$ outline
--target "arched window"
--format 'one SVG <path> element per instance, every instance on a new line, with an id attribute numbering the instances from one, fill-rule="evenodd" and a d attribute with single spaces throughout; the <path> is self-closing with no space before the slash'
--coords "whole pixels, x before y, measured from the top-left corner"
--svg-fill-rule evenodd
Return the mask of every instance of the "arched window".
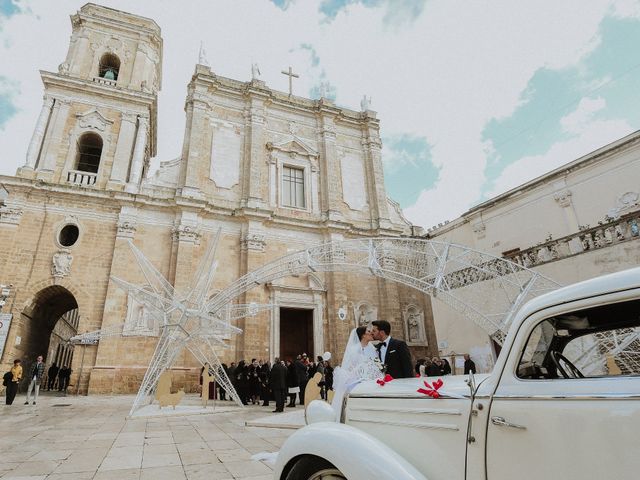
<path id="1" fill-rule="evenodd" d="M 98 172 L 103 144 L 103 142 L 100 136 L 94 133 L 85 133 L 79 138 L 77 146 L 76 170 L 94 173 Z"/>
<path id="2" fill-rule="evenodd" d="M 109 53 L 105 53 L 101 58 L 99 64 L 99 77 L 101 77 L 110 80 L 117 80 L 119 72 L 120 66 L 120 60 L 115 54 Z"/>

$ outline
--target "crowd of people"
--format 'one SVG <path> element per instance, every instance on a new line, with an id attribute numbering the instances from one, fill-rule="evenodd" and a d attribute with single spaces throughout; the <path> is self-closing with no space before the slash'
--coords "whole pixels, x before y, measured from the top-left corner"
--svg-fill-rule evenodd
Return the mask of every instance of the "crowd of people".
<path id="1" fill-rule="evenodd" d="M 437 377 L 451 374 L 452 372 L 451 366 L 449 362 L 446 358 L 434 357 L 430 359 L 424 358 L 418 360 L 415 366 L 415 373 L 421 377 Z M 464 369 L 463 373 L 466 375 L 470 373 L 476 374 L 476 365 L 470 358 L 468 354 L 464 354 Z"/>
<path id="2" fill-rule="evenodd" d="M 304 406 L 305 390 L 308 382 L 318 371 L 321 375 L 319 385 L 322 397 L 326 398 L 327 392 L 332 389 L 333 377 L 333 369 L 329 360 L 325 360 L 319 356 L 314 362 L 305 352 L 292 359 L 281 360 L 277 357 L 272 364 L 267 361 L 252 359 L 250 363 L 242 360 L 237 363 L 233 362 L 228 366 L 223 363 L 222 367 L 233 385 L 242 403 L 246 405 L 251 404 L 260 404 L 265 407 L 270 406 L 271 401 L 275 402 L 275 413 L 284 411 L 285 402 L 288 397 L 287 407 L 295 407 L 297 402 Z M 217 384 L 215 390 L 210 388 L 211 396 L 216 395 L 221 400 L 227 400 L 227 393 L 221 385 Z"/>
<path id="3" fill-rule="evenodd" d="M 25 405 L 31 404 L 36 405 L 41 385 L 48 391 L 57 389 L 60 392 L 66 393 L 72 371 L 66 364 L 59 368 L 55 362 L 49 367 L 45 376 L 45 365 L 43 357 L 40 355 L 32 365 L 28 369 L 25 378 L 28 382 L 27 394 L 26 398 Z M 3 375 L 3 384 L 6 388 L 6 404 L 11 406 L 18 392 L 20 383 L 23 380 L 24 370 L 20 359 L 15 359 L 13 363 L 13 367 Z"/>

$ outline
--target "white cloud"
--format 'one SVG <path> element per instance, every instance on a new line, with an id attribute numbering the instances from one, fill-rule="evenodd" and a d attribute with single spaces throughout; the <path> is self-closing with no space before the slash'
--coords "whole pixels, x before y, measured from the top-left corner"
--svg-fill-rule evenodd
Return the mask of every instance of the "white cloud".
<path id="1" fill-rule="evenodd" d="M 429 138 L 431 160 L 440 171 L 436 187 L 422 192 L 416 204 L 405 211 L 413 222 L 426 226 L 461 213 L 481 196 L 488 145 L 482 141 L 482 131 L 489 119 L 509 117 L 521 102 L 528 83 L 538 68 L 564 68 L 575 64 L 598 43 L 598 24 L 611 10 L 613 0 L 571 0 L 549 3 L 542 9 L 538 3 L 497 0 L 489 2 L 431 0 L 410 23 L 399 13 L 400 22 L 390 24 L 389 3 L 367 8 L 360 4 L 348 5 L 329 23 L 318 10 L 319 0 L 292 1 L 284 11 L 266 0 L 199 0 L 177 4 L 170 0 L 130 2 L 122 0 L 106 0 L 105 5 L 153 18 L 161 27 L 164 40 L 163 89 L 159 98 L 159 158 L 166 159 L 179 155 L 183 138 L 185 89 L 194 68 L 200 40 L 204 42 L 213 71 L 220 75 L 249 80 L 251 62 L 258 62 L 268 87 L 286 91 L 287 81 L 280 71 L 290 65 L 302 76 L 294 82 L 294 91 L 305 95 L 317 83 L 322 72 L 337 90 L 336 103 L 358 109 L 363 92 L 373 96 L 372 108 L 379 112 L 384 137 L 407 135 Z M 0 47 L 0 74 L 19 82 L 21 94 L 16 101 L 20 111 L 0 132 L 0 144 L 4 153 L 0 171 L 11 175 L 22 162 L 40 108 L 42 90 L 37 69 L 55 70 L 65 57 L 70 27 L 68 17 L 81 6 L 76 0 L 38 1 L 25 2 L 34 15 L 14 15 L 3 26 Z M 300 47 L 303 43 L 313 46 L 321 64 L 314 68 L 309 50 Z"/>
<path id="2" fill-rule="evenodd" d="M 585 97 L 580 100 L 577 109 L 560 119 L 560 124 L 563 130 L 568 133 L 577 134 L 582 132 L 593 117 L 595 113 L 606 107 L 606 102 L 602 97 L 595 98 Z"/>
<path id="3" fill-rule="evenodd" d="M 603 99 L 583 98 L 575 110 L 561 119 L 561 124 L 566 132 L 572 134 L 571 138 L 555 143 L 543 154 L 524 157 L 509 165 L 496 180 L 493 188 L 489 195 L 494 196 L 509 190 L 561 166 L 622 137 L 632 132 L 632 128 L 625 120 L 601 120 L 593 118 L 594 113 L 605 108 L 605 103 Z"/>

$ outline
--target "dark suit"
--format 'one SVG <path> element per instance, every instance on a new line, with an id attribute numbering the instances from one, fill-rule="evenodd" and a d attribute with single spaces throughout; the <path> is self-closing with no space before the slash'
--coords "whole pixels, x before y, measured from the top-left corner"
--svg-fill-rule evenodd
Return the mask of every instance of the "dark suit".
<path id="1" fill-rule="evenodd" d="M 410 378 L 414 377 L 411 354 L 407 345 L 404 341 L 391 337 L 388 341 L 386 353 L 384 360 L 386 367 L 386 373 L 390 375 L 394 378 Z"/>
<path id="2" fill-rule="evenodd" d="M 284 411 L 284 407 L 287 387 L 287 368 L 279 362 L 276 362 L 271 369 L 269 376 L 269 385 L 273 393 L 274 399 L 276 403 L 276 411 L 280 412 Z"/>

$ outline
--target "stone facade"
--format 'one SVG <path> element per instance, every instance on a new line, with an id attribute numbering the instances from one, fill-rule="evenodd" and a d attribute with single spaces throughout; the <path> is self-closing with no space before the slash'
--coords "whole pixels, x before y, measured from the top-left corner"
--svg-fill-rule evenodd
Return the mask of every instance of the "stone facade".
<path id="1" fill-rule="evenodd" d="M 436 240 L 462 244 L 515 262 L 533 269 L 562 284 L 569 284 L 640 265 L 640 132 L 636 132 L 530 182 L 480 204 L 454 220 L 429 231 L 427 237 Z M 492 368 L 494 354 L 493 347 L 485 332 L 438 302 L 433 302 L 437 333 L 442 353 L 470 353 L 485 370 Z"/>
<path id="2" fill-rule="evenodd" d="M 157 331 L 150 327 L 147 336 L 126 337 L 126 329 L 145 322 L 145 312 L 109 279 L 111 275 L 142 286 L 146 282 L 127 244 L 132 241 L 179 292 L 189 287 L 200 259 L 219 228 L 218 267 L 211 293 L 222 290 L 235 279 L 286 254 L 321 242 L 369 236 L 408 236 L 416 229 L 404 219 L 398 205 L 385 196 L 378 121 L 375 112 L 341 109 L 325 99 L 315 101 L 274 91 L 258 79 L 242 82 L 218 76 L 205 65 L 197 65 L 185 98 L 186 124 L 182 154 L 178 159 L 162 163 L 154 176 L 145 175 L 149 158 L 155 154 L 157 93 L 161 86 L 162 44 L 159 27 L 151 20 L 87 3 L 72 19 L 72 36 L 68 55 L 57 73 L 42 72 L 45 97 L 25 163 L 14 177 L 0 177 L 5 192 L 0 209 L 0 271 L 16 288 L 7 303 L 14 318 L 1 364 L 36 356 L 45 345 L 44 335 L 64 312 L 77 308 L 79 315 L 78 333 L 125 324 L 125 336 L 102 339 L 97 346 L 82 346 L 83 357 L 74 354 L 72 384 L 80 383 L 80 392 L 130 393 L 138 388 L 157 341 Z M 291 277 L 252 289 L 237 302 L 275 303 L 274 309 L 237 322 L 244 334 L 232 338 L 221 358 L 228 363 L 244 358 L 272 359 L 280 353 L 280 307 L 312 310 L 314 356 L 330 350 L 338 361 L 350 331 L 358 321 L 353 305 L 366 303 L 376 307 L 377 317 L 391 320 L 394 337 L 410 338 L 415 357 L 435 354 L 437 345 L 429 297 L 380 278 L 332 272 Z M 187 352 L 174 365 L 174 383 L 194 390 L 199 367 Z M 301 187 L 293 204 L 286 177 L 296 171 Z M 97 158 L 96 171 L 88 171 L 85 164 Z M 338 309 L 347 311 L 346 319 L 338 320 Z"/>

